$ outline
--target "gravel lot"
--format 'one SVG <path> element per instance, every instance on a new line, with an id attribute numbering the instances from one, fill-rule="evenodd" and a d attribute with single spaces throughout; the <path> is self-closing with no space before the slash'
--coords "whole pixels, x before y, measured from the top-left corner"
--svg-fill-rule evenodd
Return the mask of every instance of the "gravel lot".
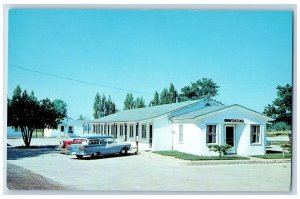
<path id="1" fill-rule="evenodd" d="M 63 155 L 54 150 L 54 146 L 45 146 L 50 143 L 45 139 L 41 139 L 34 142 L 44 146 L 39 148 L 31 149 L 24 149 L 8 147 L 8 153 L 7 162 L 16 166 L 20 166 L 46 178 L 52 183 L 56 182 L 59 187 L 63 186 L 68 190 L 87 190 L 110 191 L 290 191 L 291 171 L 291 163 L 251 164 L 205 165 L 189 164 L 189 161 L 185 161 L 148 152 L 143 152 L 139 155 L 115 156 L 100 157 L 95 159 L 87 158 L 80 160 L 72 156 Z M 12 143 L 17 141 L 7 142 L 14 146 Z M 51 142 L 55 143 L 52 138 Z"/>

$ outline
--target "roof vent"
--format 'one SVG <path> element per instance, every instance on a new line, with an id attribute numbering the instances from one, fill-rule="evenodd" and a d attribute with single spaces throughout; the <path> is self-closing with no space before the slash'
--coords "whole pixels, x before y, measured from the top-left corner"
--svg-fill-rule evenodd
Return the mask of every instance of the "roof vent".
<path id="1" fill-rule="evenodd" d="M 205 106 L 212 106 L 208 103 L 206 103 Z"/>

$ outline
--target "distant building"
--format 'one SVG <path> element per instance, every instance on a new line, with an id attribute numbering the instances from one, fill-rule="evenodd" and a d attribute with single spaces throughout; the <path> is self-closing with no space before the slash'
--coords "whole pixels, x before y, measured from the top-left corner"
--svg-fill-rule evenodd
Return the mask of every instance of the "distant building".
<path id="1" fill-rule="evenodd" d="M 44 129 L 44 137 L 74 137 L 79 136 L 83 134 L 83 130 L 84 123 L 90 122 L 92 120 L 75 120 L 68 118 L 63 120 L 62 120 L 61 124 L 59 124 L 57 129 L 47 129 L 49 128 Z M 10 138 L 18 138 L 22 137 L 22 135 L 20 127 L 17 128 L 9 126 L 8 128 L 7 126 L 7 137 Z M 33 137 L 35 137 L 35 133 L 33 133 Z"/>
<path id="2" fill-rule="evenodd" d="M 9 126 L 7 128 L 7 137 L 10 138 L 18 138 L 22 137 L 21 129 L 19 128 L 17 128 Z"/>
<path id="3" fill-rule="evenodd" d="M 272 119 L 262 114 L 244 107 L 236 104 L 227 106 L 213 100 L 204 99 L 206 100 L 196 100 L 150 107 L 120 111 L 116 113 L 96 120 L 84 123 L 83 128 L 83 134 L 89 134 L 112 135 L 121 140 L 125 140 L 131 142 L 138 140 L 140 147 L 154 151 L 165 150 L 175 150 L 188 153 L 206 156 L 217 155 L 217 153 L 210 151 L 209 146 L 214 144 L 221 145 L 228 144 L 233 147 L 227 151 L 232 154 L 245 155 L 261 155 L 266 153 L 266 123 Z"/>
<path id="4" fill-rule="evenodd" d="M 75 120 L 68 118 L 66 119 L 64 119 L 59 125 L 57 129 L 44 129 L 44 137 L 74 137 L 79 136 L 83 134 L 83 124 L 90 121 L 88 120 Z"/>

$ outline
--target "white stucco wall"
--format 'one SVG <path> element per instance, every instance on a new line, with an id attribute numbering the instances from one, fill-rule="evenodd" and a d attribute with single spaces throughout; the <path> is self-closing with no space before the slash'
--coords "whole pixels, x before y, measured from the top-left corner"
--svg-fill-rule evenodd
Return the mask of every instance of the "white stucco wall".
<path id="1" fill-rule="evenodd" d="M 206 145 L 206 137 L 205 133 L 202 132 L 201 128 L 196 124 L 192 122 L 187 122 L 189 123 L 172 124 L 174 133 L 173 140 L 173 149 L 179 151 L 191 154 L 199 155 L 203 156 L 218 155 L 217 153 L 209 151 L 209 149 Z M 179 126 L 183 124 L 183 142 L 179 142 Z"/>
<path id="2" fill-rule="evenodd" d="M 207 146 L 206 141 L 206 124 L 217 124 L 217 144 L 221 145 L 225 144 L 225 124 L 235 125 L 235 139 L 236 153 L 239 155 L 260 155 L 265 154 L 265 136 L 266 122 L 263 118 L 259 117 L 251 112 L 241 108 L 237 107 L 232 107 L 224 111 L 209 115 L 209 116 L 193 120 L 178 121 L 174 122 L 173 127 L 175 133 L 173 142 L 174 144 L 174 150 L 178 150 L 184 152 L 200 155 L 218 155 L 214 152 L 211 152 Z M 250 144 L 250 124 L 259 124 L 261 127 L 261 137 L 260 144 Z M 183 124 L 184 134 L 184 143 L 178 143 L 179 129 L 179 125 L 181 122 Z M 244 123 L 225 123 L 223 119 L 244 119 Z"/>
<path id="3" fill-rule="evenodd" d="M 61 126 L 59 126 L 58 129 L 44 129 L 44 137 L 74 137 L 78 136 L 83 135 L 83 127 L 81 126 L 73 126 L 73 133 L 68 133 L 69 127 L 70 126 L 64 126 L 64 132 L 61 131 Z"/>
<path id="4" fill-rule="evenodd" d="M 153 139 L 152 150 L 154 151 L 167 150 L 171 150 L 172 148 L 172 127 L 171 122 L 168 118 L 168 115 L 164 115 L 159 117 L 158 117 L 153 120 Z"/>
<path id="5" fill-rule="evenodd" d="M 62 137 L 64 136 L 64 133 L 60 131 L 60 127 L 59 129 L 44 129 L 44 137 Z M 67 133 L 65 133 L 66 137 L 67 135 Z"/>

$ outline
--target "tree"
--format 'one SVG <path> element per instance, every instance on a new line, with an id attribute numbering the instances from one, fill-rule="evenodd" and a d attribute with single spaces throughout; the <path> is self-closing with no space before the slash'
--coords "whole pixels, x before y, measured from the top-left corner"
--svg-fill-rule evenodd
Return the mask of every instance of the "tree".
<path id="1" fill-rule="evenodd" d="M 135 106 L 134 107 L 135 109 L 140 108 L 146 107 L 145 102 L 143 98 L 144 97 L 139 97 L 141 98 L 137 97 L 137 99 L 135 101 Z"/>
<path id="2" fill-rule="evenodd" d="M 154 97 L 153 98 L 149 104 L 149 106 L 155 106 L 160 104 L 159 93 L 156 91 L 155 90 Z"/>
<path id="3" fill-rule="evenodd" d="M 168 93 L 169 97 L 168 95 L 168 103 L 176 103 L 177 101 L 178 93 L 173 84 L 171 82 L 170 85 Z"/>
<path id="4" fill-rule="evenodd" d="M 210 98 L 215 96 L 218 95 L 218 90 L 219 86 L 214 82 L 210 79 L 206 78 L 202 78 L 195 82 L 192 82 L 190 86 L 184 86 L 181 90 L 181 94 L 179 95 L 180 99 L 180 101 L 184 101 L 191 100 L 200 99 L 205 97 L 206 98 Z"/>
<path id="5" fill-rule="evenodd" d="M 277 86 L 277 96 L 270 106 L 270 103 L 266 106 L 263 113 L 270 117 L 274 118 L 275 119 L 274 123 L 280 122 L 284 122 L 289 125 L 291 125 L 292 121 L 292 86 L 288 84 L 284 86 Z"/>
<path id="6" fill-rule="evenodd" d="M 116 111 L 116 107 L 115 103 L 111 101 L 111 97 L 109 96 L 107 101 L 105 103 L 106 107 L 105 105 L 106 109 L 107 112 L 106 115 L 114 114 Z"/>
<path id="7" fill-rule="evenodd" d="M 134 100 L 132 93 L 127 93 L 124 103 L 124 108 L 122 109 L 126 110 L 130 109 L 134 109 L 135 105 Z"/>
<path id="8" fill-rule="evenodd" d="M 169 96 L 168 89 L 164 88 L 161 93 L 160 96 L 160 104 L 169 104 Z"/>
<path id="9" fill-rule="evenodd" d="M 107 114 L 108 111 L 106 103 L 106 98 L 105 94 L 102 94 L 101 100 L 100 101 L 99 108 L 100 114 L 99 112 L 99 117 L 103 117 L 109 114 Z"/>
<path id="10" fill-rule="evenodd" d="M 63 100 L 59 99 L 55 99 L 53 102 L 56 110 L 62 114 L 67 116 L 67 105 Z"/>
<path id="11" fill-rule="evenodd" d="M 115 103 L 112 101 L 110 95 L 107 100 L 106 97 L 103 93 L 101 98 L 98 92 L 95 97 L 94 104 L 93 103 L 94 114 L 94 118 L 96 119 L 115 113 L 117 111 Z"/>
<path id="12" fill-rule="evenodd" d="M 98 92 L 97 93 L 94 100 L 93 108 L 94 114 L 93 112 L 94 119 L 96 119 L 100 118 L 100 115 L 103 107 L 102 107 L 103 105 L 102 104 L 101 97 Z"/>
<path id="13" fill-rule="evenodd" d="M 26 147 L 30 147 L 31 140 L 34 129 L 57 128 L 63 118 L 66 117 L 66 112 L 60 112 L 55 106 L 54 102 L 52 102 L 47 98 L 40 101 L 35 97 L 33 91 L 29 96 L 26 90 L 22 91 L 20 87 L 21 86 L 17 86 L 13 94 L 12 99 L 8 99 L 8 126 L 12 126 L 16 128 L 20 127 L 22 133 L 22 137 Z"/>

